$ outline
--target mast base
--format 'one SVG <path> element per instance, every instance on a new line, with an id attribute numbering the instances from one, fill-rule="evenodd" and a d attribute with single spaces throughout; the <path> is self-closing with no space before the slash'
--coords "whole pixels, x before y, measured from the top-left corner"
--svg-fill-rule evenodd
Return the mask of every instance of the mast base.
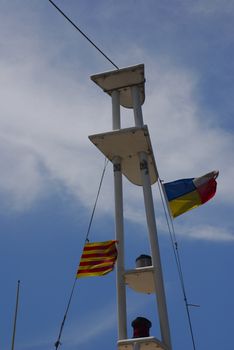
<path id="1" fill-rule="evenodd" d="M 118 350 L 132 350 L 136 349 L 143 350 L 168 350 L 168 348 L 160 341 L 154 337 L 144 337 L 140 338 L 135 338 L 129 339 L 119 340 L 117 344 L 118 344 Z"/>

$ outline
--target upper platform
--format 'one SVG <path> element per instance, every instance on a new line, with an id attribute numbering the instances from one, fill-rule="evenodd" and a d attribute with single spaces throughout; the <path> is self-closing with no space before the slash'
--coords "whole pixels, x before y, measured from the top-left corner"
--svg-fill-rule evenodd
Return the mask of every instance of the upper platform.
<path id="1" fill-rule="evenodd" d="M 91 76 L 91 80 L 95 82 L 97 85 L 103 89 L 103 91 L 111 95 L 114 90 L 119 91 L 120 95 L 120 105 L 127 108 L 133 108 L 133 104 L 131 90 L 131 86 L 138 86 L 140 93 L 140 98 L 141 106 L 144 102 L 145 98 L 145 91 L 144 86 L 145 82 L 144 69 L 144 64 L 140 64 L 138 65 L 129 67 L 117 70 L 105 72 L 100 74 L 98 74 Z"/>

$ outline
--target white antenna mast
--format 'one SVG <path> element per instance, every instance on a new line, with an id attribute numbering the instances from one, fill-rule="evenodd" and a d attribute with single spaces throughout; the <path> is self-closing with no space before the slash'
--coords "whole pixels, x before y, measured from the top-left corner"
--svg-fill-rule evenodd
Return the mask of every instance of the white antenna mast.
<path id="1" fill-rule="evenodd" d="M 158 175 L 147 125 L 144 125 L 141 106 L 144 102 L 145 96 L 144 86 L 145 82 L 144 71 L 144 64 L 103 73 L 90 77 L 95 83 L 112 97 L 112 121 L 113 131 L 105 133 L 89 136 L 90 139 L 109 160 L 113 162 L 115 195 L 115 215 L 116 237 L 118 241 L 118 255 L 116 272 L 118 317 L 118 350 L 172 350 L 166 302 L 160 256 L 151 185 L 157 181 Z M 131 270 L 125 270 L 124 253 L 124 229 L 123 206 L 122 174 L 126 176 L 133 184 L 142 186 L 148 232 L 152 261 L 145 256 L 139 257 L 140 265 Z M 134 338 L 127 338 L 126 285 L 138 292 L 147 294 L 155 292 L 161 335 L 161 340 L 149 335 L 150 321 L 142 317 L 137 318 L 132 324 L 134 328 Z M 121 129 L 120 106 L 133 109 L 135 125 L 130 128 Z"/>

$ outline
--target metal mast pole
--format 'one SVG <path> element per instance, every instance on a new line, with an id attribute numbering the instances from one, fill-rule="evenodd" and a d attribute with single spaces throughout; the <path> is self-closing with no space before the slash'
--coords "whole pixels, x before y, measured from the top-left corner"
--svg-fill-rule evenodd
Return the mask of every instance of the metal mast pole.
<path id="1" fill-rule="evenodd" d="M 154 278 L 156 294 L 157 303 L 159 315 L 160 326 L 162 338 L 163 342 L 168 346 L 168 350 L 171 350 L 171 344 L 169 324 L 167 310 L 164 286 L 163 280 L 159 246 L 158 241 L 157 230 L 154 209 L 151 185 L 148 167 L 148 158 L 146 152 L 140 152 L 139 155 L 141 174 L 143 187 L 143 191 L 146 215 L 152 257 L 152 261 L 154 268 Z M 133 105 L 134 113 L 135 125 L 139 127 L 143 127 L 143 119 L 138 87 L 134 86 L 132 89 L 132 93 Z"/>
<path id="2" fill-rule="evenodd" d="M 118 328 L 118 338 L 119 340 L 127 338 L 126 296 L 126 288 L 124 278 L 124 270 L 125 272 L 124 263 L 124 230 L 123 207 L 123 194 L 122 183 L 121 160 L 120 156 L 113 159 L 114 182 L 115 204 L 115 221 L 116 239 L 118 242 L 118 257 L 116 267 L 116 275 L 117 297 Z M 120 129 L 121 125 L 120 120 L 120 100 L 119 91 L 116 90 L 112 92 L 112 122 L 113 130 Z"/>

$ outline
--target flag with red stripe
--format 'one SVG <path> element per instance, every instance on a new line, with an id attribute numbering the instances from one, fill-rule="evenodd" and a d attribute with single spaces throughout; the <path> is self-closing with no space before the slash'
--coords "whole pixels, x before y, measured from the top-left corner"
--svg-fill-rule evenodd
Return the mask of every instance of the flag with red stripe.
<path id="1" fill-rule="evenodd" d="M 114 267 L 115 262 L 117 258 L 117 254 L 116 243 L 118 241 L 112 240 L 108 240 L 110 241 L 100 242 L 86 243 L 84 247 L 79 266 L 77 273 L 77 278 L 93 276 L 101 276 L 106 274 L 112 271 Z"/>

